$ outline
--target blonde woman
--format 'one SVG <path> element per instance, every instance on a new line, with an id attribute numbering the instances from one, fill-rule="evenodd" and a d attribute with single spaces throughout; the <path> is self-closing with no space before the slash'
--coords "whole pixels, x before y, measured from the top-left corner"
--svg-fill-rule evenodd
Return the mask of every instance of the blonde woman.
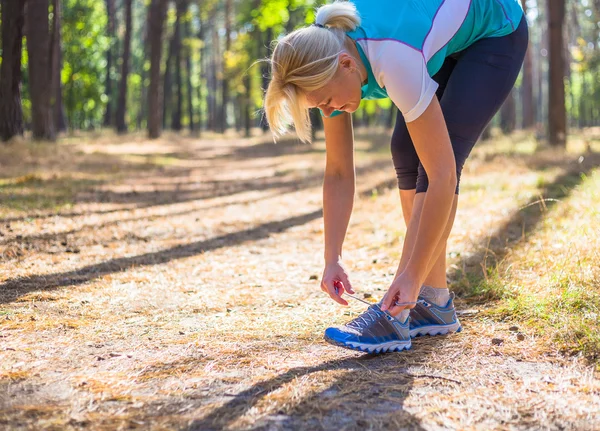
<path id="1" fill-rule="evenodd" d="M 354 293 L 348 274 L 342 262 L 342 246 L 351 214 L 355 189 L 352 113 L 358 109 L 361 99 L 391 98 L 399 111 L 391 142 L 391 151 L 398 181 L 401 205 L 407 229 L 401 257 L 395 277 L 382 301 L 346 325 L 325 330 L 325 339 L 338 346 L 376 353 L 410 348 L 413 336 L 442 334 L 461 330 L 446 282 L 446 242 L 453 224 L 457 206 L 461 170 L 472 148 L 513 87 L 521 66 L 528 43 L 527 23 L 518 0 L 355 0 L 337 2 L 319 7 L 314 25 L 291 32 L 277 43 L 272 56 L 272 77 L 264 99 L 266 117 L 277 139 L 292 122 L 300 139 L 310 141 L 309 108 L 320 108 L 323 117 L 326 146 L 326 168 L 323 188 L 325 239 L 325 266 L 320 287 L 336 302 L 347 306 L 344 293 Z"/>

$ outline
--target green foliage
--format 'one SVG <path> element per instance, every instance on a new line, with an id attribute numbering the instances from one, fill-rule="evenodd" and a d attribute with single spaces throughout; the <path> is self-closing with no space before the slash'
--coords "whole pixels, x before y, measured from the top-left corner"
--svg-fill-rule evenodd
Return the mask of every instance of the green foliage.
<path id="1" fill-rule="evenodd" d="M 106 35 L 107 17 L 104 2 L 93 0 L 65 0 L 63 10 L 62 32 L 63 46 L 63 66 L 62 79 L 65 108 L 70 122 L 74 127 L 87 128 L 92 127 L 100 124 L 104 111 L 105 101 L 103 97 L 106 62 L 106 52 L 110 42 Z"/>

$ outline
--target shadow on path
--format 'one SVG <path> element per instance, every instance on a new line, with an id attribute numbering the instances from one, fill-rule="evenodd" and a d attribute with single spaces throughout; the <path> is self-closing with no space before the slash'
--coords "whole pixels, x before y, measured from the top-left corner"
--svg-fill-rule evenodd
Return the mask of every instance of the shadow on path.
<path id="1" fill-rule="evenodd" d="M 587 155 L 580 164 L 578 161 L 572 161 L 565 167 L 565 171 L 556 177 L 552 182 L 545 185 L 538 195 L 533 197 L 517 211 L 489 237 L 483 238 L 478 251 L 459 264 L 459 268 L 448 274 L 450 279 L 456 280 L 466 276 L 470 286 L 467 290 L 471 290 L 486 278 L 482 271 L 482 262 L 488 270 L 494 270 L 514 246 L 520 242 L 526 240 L 527 236 L 535 231 L 546 213 L 560 201 L 568 197 L 592 170 L 600 166 L 600 153 Z M 540 167 L 547 166 L 541 162 Z M 465 293 L 473 293 L 465 290 Z"/>
<path id="2" fill-rule="evenodd" d="M 406 427 L 412 430 L 423 430 L 416 417 L 404 409 L 404 401 L 409 392 L 415 378 L 423 377 L 445 379 L 437 376 L 423 376 L 412 374 L 408 371 L 407 366 L 426 365 L 427 357 L 414 352 L 405 352 L 400 355 L 363 356 L 325 362 L 315 366 L 293 368 L 268 380 L 258 383 L 247 389 L 236 394 L 234 398 L 217 408 L 201 419 L 194 420 L 186 430 L 191 431 L 204 431 L 225 429 L 246 414 L 268 395 L 297 379 L 316 373 L 340 370 L 348 371 L 326 388 L 310 396 L 293 406 L 262 419 L 251 429 L 360 429 L 377 424 L 376 429 L 386 428 L 395 429 Z M 385 393 L 385 401 L 378 398 L 381 393 Z"/>
<path id="3" fill-rule="evenodd" d="M 162 251 L 115 259 L 81 268 L 76 270 L 46 275 L 35 275 L 28 277 L 9 279 L 0 285 L 0 303 L 12 302 L 22 295 L 34 290 L 49 290 L 61 287 L 78 285 L 111 273 L 123 272 L 134 267 L 162 264 L 174 260 L 192 256 L 227 246 L 233 246 L 251 241 L 255 241 L 269 237 L 271 233 L 281 232 L 294 226 L 301 225 L 322 217 L 322 210 L 317 210 L 312 212 L 278 221 L 268 222 L 253 228 L 231 233 L 206 240 L 178 246 Z"/>

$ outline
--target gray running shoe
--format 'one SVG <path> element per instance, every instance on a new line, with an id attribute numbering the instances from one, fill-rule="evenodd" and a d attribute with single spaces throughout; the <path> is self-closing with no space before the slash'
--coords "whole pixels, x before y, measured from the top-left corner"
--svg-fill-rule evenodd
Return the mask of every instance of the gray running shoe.
<path id="1" fill-rule="evenodd" d="M 411 348 L 411 339 L 409 331 L 409 319 L 402 323 L 387 312 L 383 312 L 378 304 L 372 304 L 364 313 L 345 325 L 338 327 L 331 327 L 326 329 L 324 336 L 325 340 L 330 343 L 340 347 L 371 353 L 379 353 L 395 351 L 407 350 Z"/>
<path id="2" fill-rule="evenodd" d="M 419 296 L 417 303 L 410 311 L 409 317 L 410 335 L 412 338 L 423 335 L 442 335 L 454 332 L 460 332 L 462 327 L 457 317 L 455 308 L 453 302 L 455 295 L 451 292 L 449 302 L 444 307 L 431 303 Z"/>

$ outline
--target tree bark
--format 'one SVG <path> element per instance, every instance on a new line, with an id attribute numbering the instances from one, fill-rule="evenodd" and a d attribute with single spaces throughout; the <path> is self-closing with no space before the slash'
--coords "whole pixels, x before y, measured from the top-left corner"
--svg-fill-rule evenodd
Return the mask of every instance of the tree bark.
<path id="1" fill-rule="evenodd" d="M 200 52 L 200 58 L 199 63 L 200 69 L 199 71 L 200 81 L 197 89 L 199 106 L 198 111 L 198 128 L 197 126 L 198 136 L 201 136 L 203 125 L 203 112 L 202 107 L 203 95 L 202 91 L 203 81 L 208 83 L 207 75 L 206 71 L 208 70 L 207 64 L 205 59 L 207 50 L 206 48 L 205 33 L 206 23 L 202 21 L 202 17 L 200 15 L 200 26 L 199 30 L 198 37 L 203 43 Z"/>
<path id="2" fill-rule="evenodd" d="M 549 143 L 553 146 L 557 146 L 566 147 L 566 118 L 565 99 L 564 76 L 565 65 L 564 52 L 563 24 L 565 13 L 565 0 L 548 0 L 547 4 L 549 24 L 549 95 L 549 119 L 548 123 Z"/>
<path id="3" fill-rule="evenodd" d="M 212 36 L 210 76 L 209 89 L 209 128 L 213 131 L 218 131 L 219 119 L 221 111 L 218 104 L 218 89 L 219 85 L 218 70 L 219 46 L 218 31 L 215 25 L 211 29 Z"/>
<path id="4" fill-rule="evenodd" d="M 193 72 L 192 67 L 192 49 L 189 43 L 185 52 L 186 72 L 187 102 L 189 121 L 189 128 L 191 133 L 194 133 L 195 130 L 194 117 L 193 98 L 194 90 L 192 83 L 192 76 Z M 190 25 L 190 21 L 186 18 L 185 25 L 185 38 L 191 38 L 192 36 Z M 186 3 L 185 7 L 186 11 L 188 7 L 187 0 L 184 2 Z"/>
<path id="5" fill-rule="evenodd" d="M 112 54 L 114 49 L 113 44 L 115 37 L 115 13 L 114 0 L 106 0 L 106 8 L 108 21 L 107 28 L 107 35 L 109 39 L 109 46 L 106 52 L 106 59 L 107 63 L 105 81 L 105 93 L 108 99 L 105 110 L 104 120 L 103 124 L 105 127 L 109 127 L 113 125 L 113 114 L 112 109 L 113 105 L 112 88 L 112 80 L 111 75 L 113 58 Z"/>
<path id="6" fill-rule="evenodd" d="M 29 83 L 32 111 L 32 130 L 34 139 L 55 141 L 54 118 L 52 114 L 51 98 L 52 94 L 52 78 L 49 24 L 49 0 L 28 0 L 26 4 L 27 12 L 26 28 L 27 40 L 27 48 L 29 56 Z"/>
<path id="7" fill-rule="evenodd" d="M 23 135 L 23 118 L 20 88 L 21 78 L 21 70 L 22 42 L 24 18 L 24 1 L 1 0 L 2 16 L 2 61 L 0 69 L 0 139 L 6 141 L 17 135 Z"/>
<path id="8" fill-rule="evenodd" d="M 221 109 L 219 129 L 221 133 L 225 133 L 227 126 L 227 108 L 229 100 L 229 83 L 226 74 L 226 62 L 222 60 L 222 92 Z M 225 44 L 223 56 L 231 49 L 231 22 L 232 4 L 231 0 L 225 0 Z"/>
<path id="9" fill-rule="evenodd" d="M 180 131 L 182 127 L 181 123 L 183 94 L 182 87 L 182 74 L 181 65 L 182 61 L 181 54 L 181 22 L 182 16 L 185 12 L 186 3 L 182 0 L 177 1 L 175 27 L 173 37 L 173 56 L 175 64 L 175 73 L 176 95 L 175 105 L 172 114 L 172 120 L 171 125 L 173 130 Z"/>
<path id="10" fill-rule="evenodd" d="M 263 90 L 267 88 L 269 83 L 269 67 L 267 63 L 263 62 L 261 69 L 262 83 Z M 266 50 L 266 57 L 270 58 L 271 54 L 270 45 L 272 37 L 272 28 L 268 28 L 266 33 L 265 38 L 263 45 Z M 264 133 L 269 130 L 269 126 L 265 115 L 261 115 L 261 127 Z"/>
<path id="11" fill-rule="evenodd" d="M 249 70 L 246 70 L 243 81 L 244 83 L 245 92 L 243 96 L 244 104 L 243 114 L 244 118 L 244 131 L 245 137 L 251 137 L 251 105 L 252 83 L 251 76 Z"/>
<path id="12" fill-rule="evenodd" d="M 166 63 L 164 79 L 164 94 L 163 117 L 163 128 L 167 129 L 168 121 L 167 123 L 168 114 L 173 112 L 172 105 L 172 92 L 171 88 L 172 74 L 172 65 L 176 42 L 176 32 L 178 24 L 176 21 L 175 26 L 175 30 L 171 36 L 168 46 L 167 58 Z M 172 128 L 172 121 L 171 126 Z"/>
<path id="13" fill-rule="evenodd" d="M 129 67 L 130 62 L 132 22 L 132 0 L 125 0 L 125 32 L 120 83 L 119 96 L 117 106 L 115 122 L 116 122 L 116 129 L 118 133 L 127 133 L 127 126 L 125 117 L 126 111 L 127 94 Z"/>
<path id="14" fill-rule="evenodd" d="M 61 9 L 60 0 L 52 0 L 53 8 L 54 9 L 51 42 L 52 56 L 52 107 L 54 118 L 54 123 L 56 132 L 66 131 L 66 119 L 62 94 L 62 85 L 61 81 L 62 69 L 61 33 Z"/>
<path id="15" fill-rule="evenodd" d="M 162 93 L 160 74 L 163 30 L 167 7 L 167 0 L 152 0 L 149 11 L 148 25 L 150 48 L 150 82 L 148 94 L 148 105 L 149 109 L 148 120 L 148 129 L 149 137 L 154 139 L 159 137 L 161 133 Z"/>
<path id="16" fill-rule="evenodd" d="M 526 53 L 523 66 L 522 87 L 523 128 L 526 129 L 533 127 L 535 123 L 535 117 L 536 117 L 533 93 L 533 76 L 532 53 L 532 44 L 530 40 L 528 46 Z M 527 7 L 526 0 L 521 0 L 524 12 L 527 13 Z"/>
<path id="17" fill-rule="evenodd" d="M 509 94 L 502 106 L 500 112 L 500 128 L 504 134 L 509 134 L 514 132 L 516 125 L 516 112 L 515 99 L 514 95 L 513 90 Z"/>

